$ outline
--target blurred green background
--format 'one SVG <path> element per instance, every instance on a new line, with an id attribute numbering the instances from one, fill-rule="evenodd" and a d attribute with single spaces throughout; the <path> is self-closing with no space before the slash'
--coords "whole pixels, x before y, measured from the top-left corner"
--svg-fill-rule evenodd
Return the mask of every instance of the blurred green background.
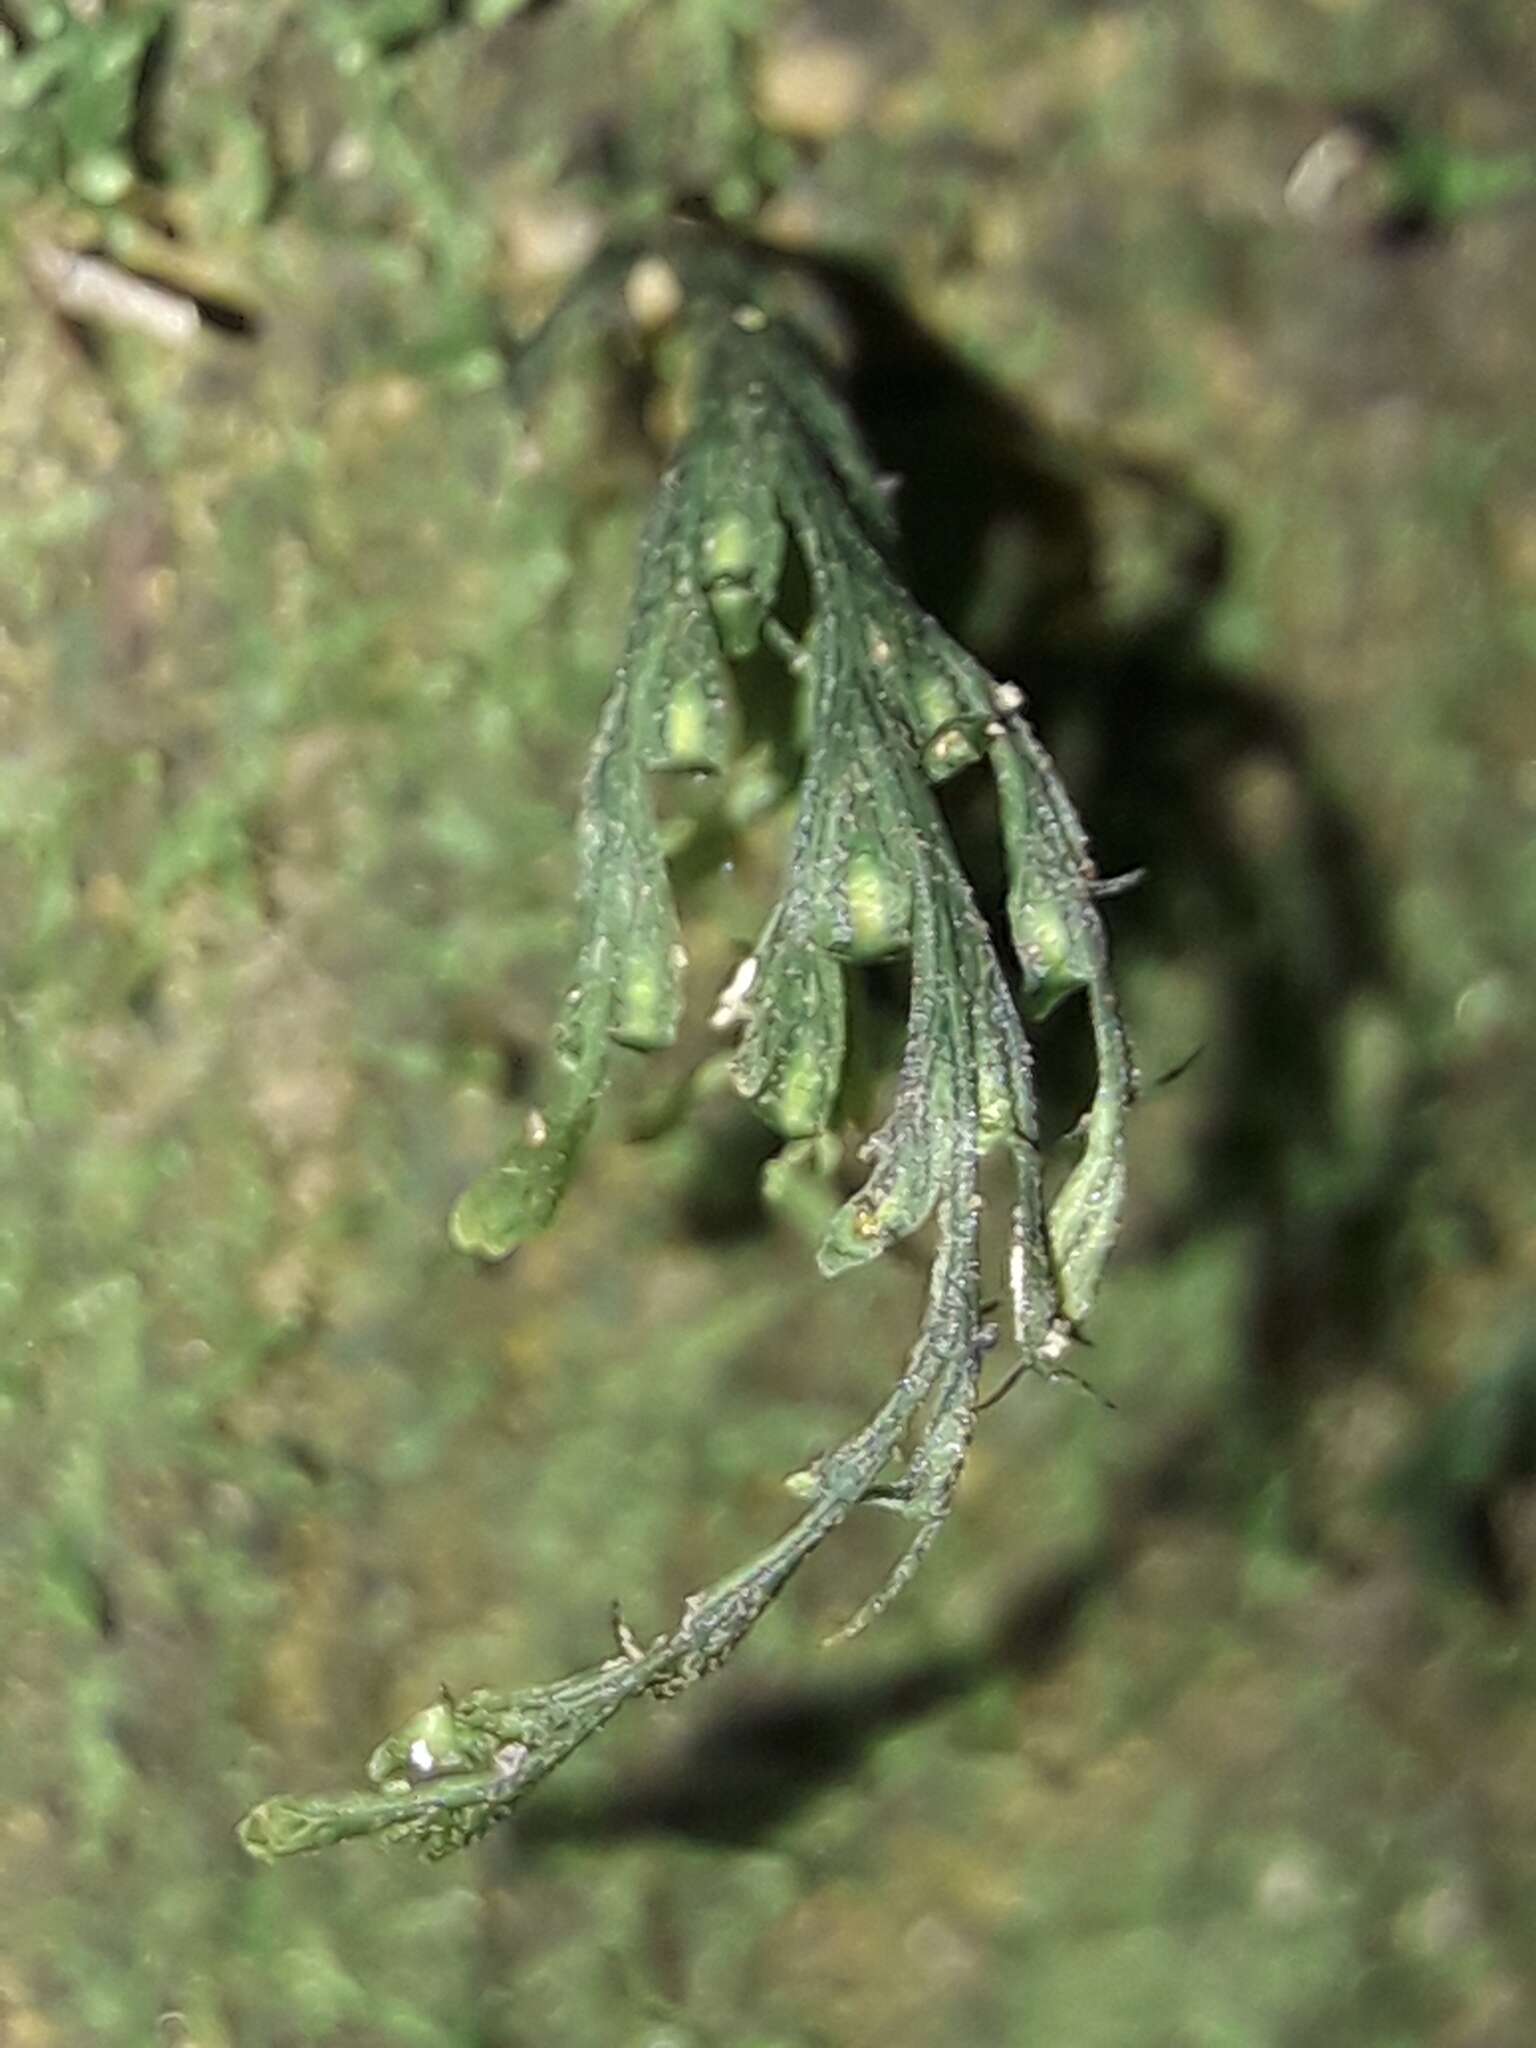
<path id="1" fill-rule="evenodd" d="M 0 19 L 0 1726 L 0 2039 L 6 2046 L 901 2048 L 1003 2040 L 1073 2048 L 1522 2048 L 1536 2036 L 1536 1274 L 1530 1018 L 1536 933 L 1536 209 L 1530 161 L 1536 26 L 1527 0 L 826 0 L 305 1 L 6 0 Z M 972 646 L 1027 687 L 1106 865 L 1150 870 L 1112 914 L 1124 1005 L 1149 1075 L 1200 1057 L 1137 1113 L 1131 1215 L 1088 1365 L 1112 1412 L 1070 1388 L 1026 1385 L 986 1419 L 954 1520 L 915 1588 L 851 1650 L 814 1648 L 878 1575 L 892 1533 L 873 1515 L 827 1546 L 724 1674 L 674 1704 L 629 1713 L 481 1849 L 433 1868 L 373 1847 L 261 1871 L 230 1832 L 255 1797 L 355 1782 L 369 1745 L 446 1683 L 520 1684 L 602 1655 L 611 1596 L 644 1632 L 784 1521 L 779 1478 L 873 1405 L 910 1337 L 922 1280 L 898 1260 L 827 1287 L 795 1232 L 755 1203 L 751 1124 L 717 1107 L 655 1146 L 626 1143 L 624 1122 L 667 1065 L 634 1062 L 557 1229 L 506 1268 L 478 1273 L 447 1249 L 442 1218 L 533 1096 L 571 942 L 571 820 L 583 752 L 615 653 L 664 407 L 637 358 L 577 362 L 530 427 L 506 404 L 506 348 L 599 238 L 688 197 L 839 263 L 848 318 L 868 343 L 856 393 L 902 491 L 918 588 Z M 770 832 L 689 897 L 699 1011 L 773 895 Z M 162 285 L 137 333 L 124 278 Z M 1070 1093 L 1071 1033 L 1045 1046 Z"/>

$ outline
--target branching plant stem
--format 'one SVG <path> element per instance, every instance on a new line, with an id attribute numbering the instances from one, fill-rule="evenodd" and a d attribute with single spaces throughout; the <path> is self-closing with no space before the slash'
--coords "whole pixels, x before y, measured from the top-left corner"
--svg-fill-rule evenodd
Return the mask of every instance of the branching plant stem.
<path id="1" fill-rule="evenodd" d="M 1082 829 L 1014 685 L 997 683 L 914 602 L 900 578 L 889 496 L 820 356 L 798 330 L 764 306 L 773 281 L 762 263 L 698 230 L 677 230 L 662 250 L 693 355 L 690 418 L 647 525 L 626 645 L 592 750 L 578 824 L 582 936 L 575 975 L 554 1037 L 554 1086 L 505 1160 L 460 1199 L 450 1229 L 461 1250 L 498 1260 L 553 1220 L 606 1084 L 614 1042 L 649 1050 L 672 1042 L 680 1022 L 685 953 L 648 782 L 659 772 L 730 773 L 737 743 L 732 667 L 765 648 L 801 695 L 802 764 L 785 889 L 713 1020 L 740 1033 L 731 1078 L 793 1155 L 839 1126 L 849 966 L 901 954 L 911 961 L 907 1036 L 889 1116 L 861 1145 L 868 1177 L 825 1228 L 817 1264 L 830 1277 L 874 1258 L 933 1220 L 935 1249 L 921 1328 L 902 1375 L 869 1421 L 788 1481 L 804 1510 L 764 1553 L 686 1600 L 675 1626 L 644 1646 L 616 1615 L 616 1653 L 575 1675 L 508 1695 L 482 1691 L 430 1705 L 374 1751 L 365 1793 L 265 1801 L 240 1826 L 245 1848 L 268 1859 L 379 1832 L 438 1856 L 477 1838 L 633 1697 L 676 1693 L 724 1663 L 807 1556 L 859 1505 L 880 1506 L 913 1522 L 907 1549 L 838 1636 L 858 1632 L 907 1583 L 946 1519 L 975 1429 L 983 1360 L 999 1336 L 982 1309 L 980 1163 L 998 1149 L 1012 1168 L 1006 1287 L 1018 1371 L 1054 1372 L 1091 1305 L 1118 1229 L 1124 1194 L 1124 1124 L 1135 1080 L 1108 973 L 1097 878 Z M 1031 1054 L 1024 1022 L 1085 991 L 1099 1070 L 1076 1161 L 1046 1213 Z M 940 812 L 934 785 L 984 759 L 995 781 L 1007 866 L 1011 963 L 1000 958 Z M 520 364 L 527 396 L 577 330 L 614 317 L 635 251 L 609 251 L 530 345 Z M 785 616 L 786 558 L 794 545 L 810 592 L 803 623 Z"/>

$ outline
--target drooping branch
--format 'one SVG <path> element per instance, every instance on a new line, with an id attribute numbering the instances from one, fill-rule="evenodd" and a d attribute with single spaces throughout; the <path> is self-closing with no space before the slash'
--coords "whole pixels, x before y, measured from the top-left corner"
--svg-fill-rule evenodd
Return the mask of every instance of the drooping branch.
<path id="1" fill-rule="evenodd" d="M 806 1504 L 798 1519 L 758 1557 L 687 1599 L 675 1627 L 643 1647 L 620 1621 L 616 1654 L 573 1676 L 505 1696 L 483 1691 L 431 1705 L 375 1750 L 362 1794 L 268 1801 L 245 1818 L 240 1838 L 253 1854 L 271 1858 L 379 1831 L 438 1855 L 479 1836 L 631 1698 L 677 1692 L 722 1664 L 802 1562 L 860 1503 L 895 1511 L 915 1524 L 907 1550 L 839 1635 L 861 1629 L 911 1577 L 947 1516 L 975 1428 L 982 1361 L 997 1335 L 981 1311 L 981 1158 L 1000 1148 L 1013 1171 L 1006 1277 L 1014 1347 L 1023 1369 L 1052 1371 L 1091 1304 L 1117 1232 L 1124 1194 L 1124 1123 L 1135 1077 L 1114 1001 L 1087 840 L 1013 684 L 997 684 L 917 605 L 900 579 L 888 495 L 823 362 L 803 337 L 761 303 L 771 279 L 758 262 L 695 232 L 666 246 L 694 353 L 690 424 L 662 481 L 645 535 L 625 647 L 595 740 L 579 811 L 581 937 L 575 974 L 554 1038 L 554 1083 L 505 1159 L 460 1199 L 450 1229 L 462 1250 L 499 1259 L 553 1220 L 606 1085 L 613 1043 L 655 1049 L 676 1037 L 686 956 L 649 784 L 653 775 L 687 769 L 729 775 L 737 741 L 731 671 L 761 645 L 778 655 L 802 699 L 803 761 L 784 890 L 714 1019 L 739 1033 L 732 1080 L 790 1150 L 837 1130 L 846 1049 L 848 968 L 899 953 L 911 962 L 907 1034 L 888 1117 L 861 1145 L 868 1177 L 825 1228 L 817 1263 L 830 1278 L 936 1223 L 936 1243 L 923 1322 L 905 1369 L 874 1416 L 788 1482 Z M 1086 989 L 1099 1070 L 1081 1149 L 1046 1217 L 1027 1020 Z M 933 785 L 984 759 L 996 781 L 1009 882 L 1013 975 L 999 956 L 952 843 Z M 555 318 L 552 335 L 609 317 L 624 265 L 610 254 Z M 797 633 L 784 614 L 781 584 L 791 539 L 808 573 L 810 614 Z M 524 368 L 543 374 L 554 352 L 548 337 L 534 342 Z"/>

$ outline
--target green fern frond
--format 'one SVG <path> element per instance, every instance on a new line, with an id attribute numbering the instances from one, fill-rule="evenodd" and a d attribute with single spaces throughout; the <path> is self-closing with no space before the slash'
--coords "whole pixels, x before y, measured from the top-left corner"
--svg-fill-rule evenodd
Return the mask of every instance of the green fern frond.
<path id="1" fill-rule="evenodd" d="M 910 964 L 907 1033 L 888 1116 L 861 1146 L 868 1176 L 825 1226 L 817 1263 L 832 1278 L 935 1223 L 936 1245 L 923 1324 L 903 1374 L 871 1420 L 792 1479 L 803 1513 L 762 1555 L 687 1601 L 675 1628 L 643 1647 L 620 1625 L 618 1654 L 580 1674 L 507 1697 L 481 1693 L 431 1706 L 375 1752 L 372 1792 L 336 1799 L 271 1801 L 246 1818 L 241 1837 L 253 1854 L 275 1856 L 381 1830 L 440 1854 L 481 1833 L 632 1697 L 689 1685 L 729 1656 L 799 1564 L 859 1504 L 909 1516 L 915 1531 L 889 1577 L 839 1634 L 854 1634 L 906 1583 L 943 1525 L 973 1436 L 984 1357 L 997 1338 L 982 1311 L 980 1160 L 998 1149 L 1012 1172 L 1006 1289 L 1020 1368 L 1053 1373 L 1093 1301 L 1119 1226 L 1125 1191 L 1125 1122 L 1135 1078 L 1114 997 L 1088 842 L 1014 686 L 996 683 L 912 598 L 900 576 L 889 496 L 824 362 L 795 327 L 764 310 L 760 266 L 701 234 L 685 233 L 667 248 L 694 357 L 690 421 L 659 489 L 644 539 L 627 637 L 583 785 L 578 831 L 581 938 L 575 974 L 554 1035 L 552 1087 L 503 1162 L 465 1193 L 451 1219 L 453 1241 L 478 1257 L 499 1259 L 552 1222 L 609 1077 L 611 1046 L 665 1047 L 678 1033 L 686 956 L 650 783 L 658 773 L 729 770 L 738 746 L 733 670 L 765 649 L 802 694 L 803 761 L 784 886 L 751 956 L 723 995 L 714 1022 L 740 1032 L 730 1072 L 736 1088 L 785 1142 L 822 1138 L 836 1126 L 847 1045 L 849 967 L 902 954 Z M 1047 1211 L 1027 1022 L 1084 990 L 1098 1063 L 1077 1161 Z M 1001 960 L 951 839 L 934 786 L 983 760 L 996 780 L 1014 961 Z M 544 374 L 565 331 L 610 316 L 632 252 L 609 252 L 524 358 L 527 375 Z M 784 599 L 792 545 L 810 589 L 798 631 Z"/>

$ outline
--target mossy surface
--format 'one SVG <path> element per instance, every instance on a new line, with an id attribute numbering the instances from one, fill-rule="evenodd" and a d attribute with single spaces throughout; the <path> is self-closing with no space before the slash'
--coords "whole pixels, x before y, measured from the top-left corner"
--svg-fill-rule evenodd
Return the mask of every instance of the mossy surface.
<path id="1" fill-rule="evenodd" d="M 624 2044 L 624 2048 L 919 2048 L 989 2039 L 1136 2048 L 1523 2044 L 1536 2032 L 1536 1705 L 1527 1640 L 1535 1556 L 1530 1041 L 1536 925 L 1536 434 L 1529 404 L 1536 214 L 1517 177 L 1536 54 L 1522 4 L 933 5 L 161 6 L 104 10 L 122 45 L 74 53 L 66 91 L 35 82 L 60 7 L 14 5 L 32 47 L 0 61 L 0 1147 L 0 1687 L 10 1762 L 0 1806 L 0 2036 L 9 2044 Z M 986 1417 L 956 1513 L 925 1575 L 856 1649 L 815 1651 L 889 1553 L 881 1517 L 847 1527 L 711 1688 L 631 1717 L 481 1849 L 438 1868 L 368 1850 L 264 1873 L 239 1857 L 234 1819 L 277 1786 L 333 1785 L 437 1684 L 521 1683 L 600 1655 L 614 1595 L 642 1630 L 785 1519 L 778 1481 L 871 1405 L 909 1338 L 921 1282 L 899 1266 L 818 1281 L 809 1238 L 756 1206 L 753 1126 L 714 1103 L 646 1147 L 623 1140 L 657 1073 L 634 1058 L 556 1229 L 489 1276 L 451 1250 L 443 1219 L 530 1101 L 570 953 L 575 783 L 616 648 L 657 451 L 655 395 L 610 356 L 575 365 L 528 428 L 505 402 L 502 351 L 598 233 L 694 192 L 844 264 L 833 297 L 867 344 L 855 396 L 895 472 L 920 593 L 999 672 L 1025 685 L 1106 868 L 1149 871 L 1110 911 L 1123 1003 L 1150 1076 L 1200 1056 L 1134 1119 L 1130 1229 L 1093 1328 L 1089 1375 L 1117 1407 L 1031 1383 Z M 1413 236 L 1368 168 L 1321 213 L 1286 205 L 1289 173 L 1346 105 L 1384 108 L 1441 172 Z M 188 348 L 55 314 L 36 275 L 41 246 L 97 251 L 223 312 Z M 779 843 L 764 824 L 684 889 L 698 1021 L 771 897 Z M 1063 1126 L 1078 1105 L 1066 1007 L 1041 1032 Z"/>

